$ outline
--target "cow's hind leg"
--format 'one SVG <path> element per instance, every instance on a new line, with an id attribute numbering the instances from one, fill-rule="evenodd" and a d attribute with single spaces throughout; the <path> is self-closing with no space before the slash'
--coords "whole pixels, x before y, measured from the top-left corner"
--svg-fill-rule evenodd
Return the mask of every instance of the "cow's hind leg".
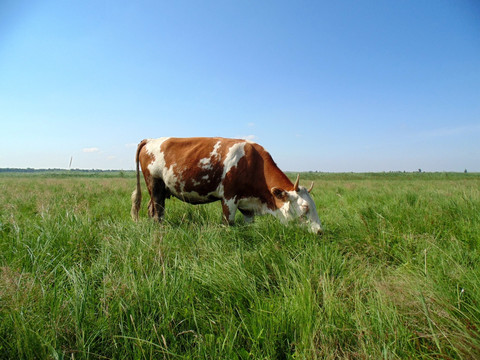
<path id="1" fill-rule="evenodd" d="M 148 204 L 148 213 L 149 217 L 154 217 L 154 211 L 153 200 L 151 199 Z"/>
<path id="2" fill-rule="evenodd" d="M 144 173 L 145 181 L 149 195 L 150 195 L 150 199 L 148 203 L 148 213 L 149 217 L 154 217 L 153 197 L 153 184 L 154 180 L 152 176 L 150 174 Z"/>
<path id="3" fill-rule="evenodd" d="M 153 218 L 159 222 L 163 219 L 165 206 L 166 190 L 165 184 L 163 180 L 159 178 L 155 178 L 153 181 L 152 188 L 151 201 L 149 205 L 149 212 Z"/>

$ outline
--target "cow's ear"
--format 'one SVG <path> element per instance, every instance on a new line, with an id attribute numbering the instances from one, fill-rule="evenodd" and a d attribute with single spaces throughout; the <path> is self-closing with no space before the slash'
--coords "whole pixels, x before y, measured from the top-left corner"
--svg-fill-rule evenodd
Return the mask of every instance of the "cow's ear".
<path id="1" fill-rule="evenodd" d="M 276 187 L 272 187 L 271 190 L 272 195 L 278 199 L 283 201 L 287 201 L 288 197 L 288 195 L 286 191 L 282 189 Z"/>

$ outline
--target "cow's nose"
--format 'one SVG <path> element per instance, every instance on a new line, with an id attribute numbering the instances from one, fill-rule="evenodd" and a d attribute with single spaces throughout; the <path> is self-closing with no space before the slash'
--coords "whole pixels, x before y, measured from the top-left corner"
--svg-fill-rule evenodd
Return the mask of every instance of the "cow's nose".
<path id="1" fill-rule="evenodd" d="M 320 224 L 313 224 L 312 226 L 311 224 L 310 230 L 311 232 L 320 236 L 324 234 L 324 231 Z"/>

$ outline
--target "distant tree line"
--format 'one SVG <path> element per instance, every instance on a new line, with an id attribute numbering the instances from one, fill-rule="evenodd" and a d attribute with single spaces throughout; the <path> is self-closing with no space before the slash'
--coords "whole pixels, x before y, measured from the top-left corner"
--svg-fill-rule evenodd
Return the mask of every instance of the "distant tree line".
<path id="1" fill-rule="evenodd" d="M 53 168 L 45 169 L 23 168 L 0 168 L 0 173 L 34 173 L 57 172 L 55 173 L 62 172 L 70 172 L 93 173 L 111 173 L 116 172 L 114 173 L 121 172 L 133 172 L 133 170 L 112 170 L 90 169 L 72 169 L 66 170 L 68 169 Z"/>

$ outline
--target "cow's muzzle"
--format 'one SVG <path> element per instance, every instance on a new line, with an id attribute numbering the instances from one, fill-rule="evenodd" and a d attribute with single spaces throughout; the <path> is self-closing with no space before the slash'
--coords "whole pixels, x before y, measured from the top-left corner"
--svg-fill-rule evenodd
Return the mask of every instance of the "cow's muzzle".
<path id="1" fill-rule="evenodd" d="M 322 236 L 324 233 L 324 231 L 322 227 L 318 224 L 314 223 L 310 223 L 310 232 L 314 233 L 320 236 Z"/>

